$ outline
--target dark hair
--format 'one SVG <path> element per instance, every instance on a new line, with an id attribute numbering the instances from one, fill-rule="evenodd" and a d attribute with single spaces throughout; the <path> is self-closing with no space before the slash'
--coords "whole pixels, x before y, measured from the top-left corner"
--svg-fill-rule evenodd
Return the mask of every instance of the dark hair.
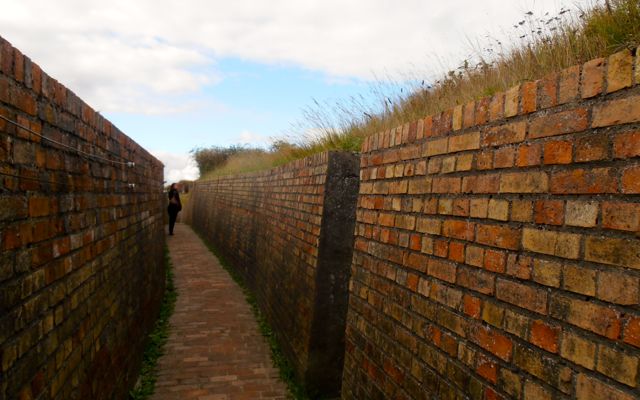
<path id="1" fill-rule="evenodd" d="M 170 189 L 175 189 L 175 187 L 176 183 L 172 183 L 170 187 Z"/>

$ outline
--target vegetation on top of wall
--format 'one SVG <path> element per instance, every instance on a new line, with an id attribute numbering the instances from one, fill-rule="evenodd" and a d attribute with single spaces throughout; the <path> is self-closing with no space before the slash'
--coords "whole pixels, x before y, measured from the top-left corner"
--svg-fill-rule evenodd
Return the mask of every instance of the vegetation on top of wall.
<path id="1" fill-rule="evenodd" d="M 640 43 L 640 3 L 636 0 L 607 0 L 589 9 L 573 11 L 561 9 L 558 15 L 536 16 L 529 12 L 513 26 L 516 42 L 506 45 L 495 40 L 477 54 L 475 60 L 466 60 L 456 69 L 450 71 L 431 86 L 425 86 L 424 81 L 405 90 L 397 90 L 392 98 L 382 90 L 372 90 L 379 96 L 376 104 L 368 104 L 363 97 L 350 99 L 331 105 L 316 103 L 304 111 L 305 120 L 300 123 L 293 140 L 281 139 L 268 150 L 252 149 L 231 154 L 212 169 L 202 168 L 196 157 L 202 179 L 234 173 L 265 169 L 327 150 L 359 150 L 363 139 L 368 136 L 468 102 L 506 90 L 522 82 L 538 79 L 550 73 L 600 57 L 604 57 L 626 48 L 635 49 Z M 312 131 L 313 137 L 303 134 Z M 195 155 L 203 149 L 196 149 Z"/>

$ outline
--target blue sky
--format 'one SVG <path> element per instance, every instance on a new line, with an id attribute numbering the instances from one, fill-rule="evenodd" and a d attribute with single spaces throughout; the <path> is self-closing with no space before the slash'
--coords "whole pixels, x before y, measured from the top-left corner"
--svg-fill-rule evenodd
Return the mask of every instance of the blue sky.
<path id="1" fill-rule="evenodd" d="M 410 0 L 233 0 L 110 0 L 0 0 L 0 34 L 148 150 L 165 163 L 165 180 L 196 179 L 197 171 L 188 151 L 198 146 L 242 144 L 268 146 L 270 139 L 291 132 L 291 126 L 301 119 L 301 110 L 310 106 L 313 99 L 330 103 L 358 95 L 370 99 L 370 88 L 382 75 L 400 83 L 413 79 L 431 81 L 458 65 L 471 54 L 498 40 L 508 43 L 519 34 L 514 26 L 529 10 L 538 15 L 556 15 L 562 7 L 588 6 L 598 0 L 450 0 L 446 1 Z"/>

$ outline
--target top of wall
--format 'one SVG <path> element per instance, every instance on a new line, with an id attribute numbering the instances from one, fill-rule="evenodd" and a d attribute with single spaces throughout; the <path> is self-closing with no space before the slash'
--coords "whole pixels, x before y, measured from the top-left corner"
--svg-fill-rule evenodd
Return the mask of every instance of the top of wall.
<path id="1" fill-rule="evenodd" d="M 592 99 L 640 84 L 640 51 L 623 50 L 606 58 L 594 59 L 583 64 L 570 67 L 535 81 L 522 83 L 506 91 L 462 105 L 373 135 L 365 139 L 362 146 L 362 152 L 367 152 L 400 146 L 423 141 L 427 139 L 470 132 L 476 133 L 480 148 L 509 143 L 510 137 L 496 125 L 512 121 L 516 122 L 525 121 L 530 114 L 552 108 L 560 107 L 564 110 L 570 110 L 584 100 Z M 627 121 L 613 121 L 598 113 L 596 108 L 590 125 L 579 130 L 606 126 L 616 123 L 635 122 L 638 118 Z M 447 142 L 439 143 L 440 148 L 435 154 L 444 154 L 450 152 L 460 151 L 459 147 L 466 138 L 452 137 Z M 517 135 L 524 134 L 528 126 L 514 126 Z M 481 139 L 479 133 L 481 127 L 487 132 Z M 495 126 L 495 131 L 489 131 Z"/>

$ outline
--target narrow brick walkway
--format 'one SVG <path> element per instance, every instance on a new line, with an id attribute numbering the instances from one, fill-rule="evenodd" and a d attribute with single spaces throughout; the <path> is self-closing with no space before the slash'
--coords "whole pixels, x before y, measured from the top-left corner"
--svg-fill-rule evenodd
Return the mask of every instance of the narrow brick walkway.
<path id="1" fill-rule="evenodd" d="M 175 235 L 167 238 L 175 276 L 174 280 L 179 294 L 175 311 L 170 321 L 171 328 L 165 354 L 159 359 L 159 375 L 155 393 L 151 398 L 155 400 L 176 399 L 219 400 L 246 399 L 287 399 L 286 385 L 278 378 L 278 371 L 273 366 L 268 345 L 260 332 L 251 310 L 239 288 L 191 228 L 183 224 L 176 224 Z"/>

